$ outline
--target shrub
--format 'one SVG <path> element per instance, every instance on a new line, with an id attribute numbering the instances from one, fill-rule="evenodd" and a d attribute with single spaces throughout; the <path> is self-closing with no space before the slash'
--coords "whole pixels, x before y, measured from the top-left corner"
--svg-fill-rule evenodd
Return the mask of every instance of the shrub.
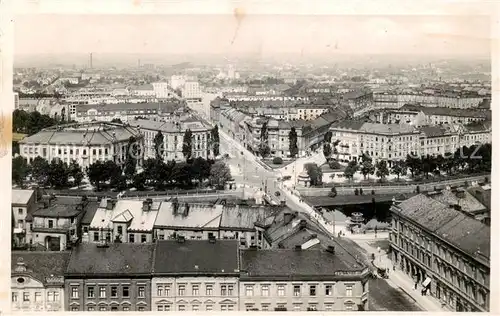
<path id="1" fill-rule="evenodd" d="M 362 195 L 363 195 L 363 190 L 361 187 L 359 190 L 359 194 Z"/>
<path id="2" fill-rule="evenodd" d="M 420 188 L 417 184 L 416 191 L 418 193 L 420 193 Z"/>
<path id="3" fill-rule="evenodd" d="M 372 188 L 371 193 L 373 195 L 375 195 L 375 192 Z"/>
<path id="4" fill-rule="evenodd" d="M 331 160 L 328 162 L 329 168 L 336 170 L 334 169 L 340 169 L 341 167 L 339 162 L 335 160 Z"/>
<path id="5" fill-rule="evenodd" d="M 274 165 L 275 164 L 279 164 L 278 165 L 283 163 L 283 159 L 280 157 L 274 157 L 272 161 Z"/>
<path id="6" fill-rule="evenodd" d="M 359 190 L 356 188 L 354 191 L 355 196 L 356 195 L 359 195 Z"/>

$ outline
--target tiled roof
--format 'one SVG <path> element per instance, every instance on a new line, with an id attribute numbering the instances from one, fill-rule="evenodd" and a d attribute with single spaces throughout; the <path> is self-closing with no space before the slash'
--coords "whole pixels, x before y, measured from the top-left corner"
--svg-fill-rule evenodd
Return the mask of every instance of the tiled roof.
<path id="1" fill-rule="evenodd" d="M 162 202 L 157 219 L 156 218 L 155 227 L 159 228 L 164 227 L 189 228 L 219 229 L 223 206 L 219 205 L 188 204 L 188 211 L 186 216 L 184 212 L 186 205 L 185 203 L 179 202 L 179 206 L 176 216 L 173 212 L 173 202 Z"/>
<path id="2" fill-rule="evenodd" d="M 11 203 L 14 204 L 26 205 L 31 197 L 33 196 L 34 192 L 34 190 L 26 190 L 16 189 L 12 189 L 12 196 Z"/>
<path id="3" fill-rule="evenodd" d="M 482 203 L 486 208 L 491 209 L 491 189 L 485 189 L 479 186 L 469 187 L 468 192 L 470 193 L 481 203 Z"/>
<path id="4" fill-rule="evenodd" d="M 148 102 L 144 103 L 126 103 L 108 104 L 104 104 L 96 105 L 90 104 L 78 105 L 75 110 L 79 113 L 86 112 L 91 109 L 96 109 L 97 111 L 104 112 L 112 111 L 115 112 L 141 110 L 152 110 L 156 111 L 159 110 L 163 113 L 172 113 L 182 106 L 178 103 L 168 102 Z"/>
<path id="5" fill-rule="evenodd" d="M 428 107 L 410 104 L 406 104 L 398 110 L 390 110 L 393 112 L 403 111 L 422 112 L 428 115 L 444 116 L 465 117 L 470 117 L 485 118 L 487 114 L 483 111 L 479 111 L 475 109 L 451 109 L 443 107 Z"/>
<path id="6" fill-rule="evenodd" d="M 315 280 L 329 276 L 333 276 L 338 271 L 357 271 L 361 272 L 366 266 L 362 264 L 343 260 L 343 256 L 336 253 L 334 254 L 321 249 L 307 250 L 283 249 L 257 250 L 255 249 L 241 250 L 241 259 L 240 268 L 243 274 L 242 279 L 249 278 L 265 278 L 266 280 L 279 279 L 309 278 Z"/>
<path id="7" fill-rule="evenodd" d="M 159 240 L 156 245 L 153 274 L 217 274 L 221 275 L 228 274 L 238 274 L 238 250 L 239 248 L 237 240 L 217 240 L 213 243 L 207 240 L 185 240 L 183 243 L 176 240 Z"/>
<path id="8" fill-rule="evenodd" d="M 62 251 L 53 252 L 51 251 L 13 251 L 11 254 L 11 275 L 16 275 L 15 269 L 19 260 L 22 260 L 27 270 L 25 273 L 45 284 L 47 284 L 47 278 L 52 276 L 57 277 L 61 277 L 63 276 L 70 258 L 70 252 Z"/>
<path id="9" fill-rule="evenodd" d="M 151 273 L 153 261 L 154 244 L 118 243 L 112 243 L 105 247 L 100 247 L 96 244 L 81 244 L 73 249 L 71 255 L 66 273 L 67 276 L 85 275 L 89 277 L 100 275 L 115 276 L 148 275 Z"/>
<path id="10" fill-rule="evenodd" d="M 78 204 L 82 203 L 82 197 L 58 197 L 54 199 L 49 201 L 48 197 L 44 197 L 44 200 L 49 203 L 47 208 L 42 207 L 33 212 L 32 215 L 34 217 L 40 216 L 41 217 L 66 218 L 70 218 L 79 214 L 84 210 L 78 210 L 77 208 Z M 39 204 L 43 205 L 42 203 Z"/>
<path id="11" fill-rule="evenodd" d="M 384 124 L 365 122 L 359 130 L 369 133 L 380 134 L 387 134 L 392 135 L 412 133 L 417 130 L 412 126 L 407 124 Z"/>
<path id="12" fill-rule="evenodd" d="M 273 214 L 277 212 L 277 210 L 266 207 L 253 207 L 231 206 L 227 206 L 223 208 L 222 217 L 220 223 L 221 228 L 249 229 L 253 229 L 255 223 L 263 220 Z"/>
<path id="13" fill-rule="evenodd" d="M 431 137 L 436 137 L 443 136 L 447 134 L 447 129 L 441 126 L 423 126 L 419 128 L 420 131 L 426 135 L 424 136 Z"/>
<path id="14" fill-rule="evenodd" d="M 420 194 L 402 202 L 393 210 L 419 224 L 431 232 L 439 236 L 451 244 L 467 253 L 473 257 L 478 257 L 479 254 L 488 258 L 490 257 L 490 228 L 486 225 L 465 215 L 461 212 L 441 203 L 424 194 Z"/>
<path id="15" fill-rule="evenodd" d="M 332 124 L 331 128 L 334 129 L 343 129 L 356 130 L 360 130 L 363 125 L 366 122 L 362 121 L 345 120 L 337 122 L 333 124 Z"/>
<path id="16" fill-rule="evenodd" d="M 473 196 L 468 192 L 464 190 L 462 191 L 453 192 L 450 190 L 444 190 L 439 193 L 430 197 L 446 205 L 459 205 L 463 211 L 474 214 L 478 212 L 485 211 L 486 207 L 482 204 Z"/>
<path id="17" fill-rule="evenodd" d="M 130 120 L 128 123 L 133 127 L 141 129 L 145 129 L 170 133 L 175 132 L 184 133 L 189 128 L 192 132 L 205 131 L 209 130 L 210 128 L 201 122 L 196 120 L 184 121 L 169 122 L 157 121 L 146 119 L 140 119 L 138 120 Z"/>
<path id="18" fill-rule="evenodd" d="M 86 209 L 85 214 L 82 219 L 81 222 L 82 225 L 88 225 L 91 223 L 94 216 L 99 206 L 99 203 L 94 201 L 90 201 L 87 206 Z"/>

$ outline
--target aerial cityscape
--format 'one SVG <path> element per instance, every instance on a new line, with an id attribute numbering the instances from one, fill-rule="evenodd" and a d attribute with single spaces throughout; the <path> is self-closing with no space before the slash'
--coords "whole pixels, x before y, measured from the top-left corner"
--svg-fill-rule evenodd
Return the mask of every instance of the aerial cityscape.
<path id="1" fill-rule="evenodd" d="M 12 138 L 11 310 L 19 312 L 92 311 L 371 311 L 490 312 L 491 171 L 492 157 L 491 62 L 489 44 L 467 34 L 489 35 L 489 22 L 480 17 L 427 16 L 319 17 L 313 22 L 306 17 L 249 17 L 237 27 L 229 27 L 232 17 L 209 17 L 203 22 L 195 17 L 38 15 L 20 17 L 15 21 Z M 460 35 L 445 41 L 433 35 L 443 29 Z M 45 38 L 35 45 L 32 38 Z"/>

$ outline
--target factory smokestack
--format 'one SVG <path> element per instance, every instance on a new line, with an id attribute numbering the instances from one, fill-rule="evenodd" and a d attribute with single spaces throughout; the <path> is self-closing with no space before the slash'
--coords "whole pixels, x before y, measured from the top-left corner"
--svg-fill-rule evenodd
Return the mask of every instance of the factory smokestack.
<path id="1" fill-rule="evenodd" d="M 92 57 L 93 59 L 92 53 L 90 53 L 90 67 L 92 70 L 93 66 L 93 62 Z"/>

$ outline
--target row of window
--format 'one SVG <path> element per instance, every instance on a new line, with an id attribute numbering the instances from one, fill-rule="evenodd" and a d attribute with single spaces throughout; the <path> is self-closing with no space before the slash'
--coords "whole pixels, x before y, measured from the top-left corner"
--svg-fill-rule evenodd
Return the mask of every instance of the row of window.
<path id="1" fill-rule="evenodd" d="M 311 296 L 316 296 L 320 293 L 317 285 L 309 285 L 308 291 L 304 294 Z M 328 284 L 324 286 L 324 296 L 333 296 L 334 284 Z M 270 285 L 260 285 L 260 296 L 270 296 Z M 253 285 L 245 285 L 245 295 L 250 297 L 255 295 L 254 289 L 256 287 Z M 302 290 L 302 285 L 293 285 L 293 296 L 297 297 L 303 295 Z M 286 285 L 277 285 L 277 296 L 282 297 L 286 296 Z M 350 297 L 353 293 L 353 284 L 345 284 L 345 296 Z"/>
<path id="2" fill-rule="evenodd" d="M 172 311 L 172 305 L 168 304 L 161 304 L 157 305 L 157 311 Z M 235 305 L 231 304 L 222 304 L 221 307 L 221 311 L 234 311 L 235 309 Z M 177 305 L 177 311 L 187 311 L 187 305 L 182 304 L 178 304 L 180 305 Z M 200 311 L 200 305 L 196 304 L 194 304 L 189 307 L 191 307 L 190 311 Z M 213 311 L 213 305 L 209 304 L 205 305 L 204 311 Z"/>
<path id="3" fill-rule="evenodd" d="M 101 286 L 97 287 L 93 286 L 87 286 L 87 298 L 96 298 L 97 293 L 99 298 L 106 298 L 108 294 L 107 287 L 105 286 Z M 129 298 L 131 295 L 130 286 L 121 286 L 121 298 Z M 119 298 L 119 286 L 111 286 L 110 289 L 109 297 L 114 298 Z M 76 286 L 72 286 L 70 295 L 71 299 L 79 299 L 79 287 Z M 137 286 L 137 298 L 146 298 L 145 286 Z"/>
<path id="4" fill-rule="evenodd" d="M 110 306 L 110 307 L 109 310 L 107 306 L 99 306 L 96 310 L 96 307 L 94 306 L 88 306 L 87 309 L 87 311 L 119 311 L 119 307 L 117 306 Z M 77 306 L 72 306 L 69 310 L 75 312 L 80 311 L 80 308 Z M 130 306 L 123 306 L 121 310 L 124 311 L 130 311 Z M 137 311 L 144 311 L 146 310 L 144 306 L 138 306 L 137 309 Z"/>
<path id="5" fill-rule="evenodd" d="M 94 242 L 98 242 L 102 240 L 102 234 L 98 232 L 93 232 L 93 240 Z M 128 235 L 128 242 L 131 243 L 135 243 L 135 234 L 132 233 Z M 141 234 L 140 237 L 140 242 L 142 243 L 146 243 L 147 241 L 147 235 L 145 234 Z M 107 242 L 111 242 L 111 232 L 106 232 L 104 238 Z M 119 230 L 118 231 L 118 235 L 122 235 L 122 232 L 120 232 L 122 226 L 118 226 Z"/>
<path id="6" fill-rule="evenodd" d="M 158 284 L 156 288 L 156 293 L 158 297 L 167 297 L 172 294 L 171 289 L 171 284 Z M 235 284 L 220 284 L 220 296 L 231 296 L 235 295 L 234 288 L 235 290 Z M 187 284 L 177 284 L 177 290 L 176 294 L 179 296 L 187 296 Z M 199 296 L 201 292 L 200 284 L 191 284 L 191 296 Z M 214 296 L 214 284 L 205 284 L 205 296 Z"/>
<path id="7" fill-rule="evenodd" d="M 56 302 L 60 300 L 60 295 L 58 291 L 49 291 L 45 294 L 47 294 L 47 301 L 50 302 Z M 29 292 L 22 292 L 22 301 L 25 302 L 30 302 L 31 300 L 31 293 Z M 35 292 L 34 295 L 34 302 L 41 302 L 42 300 L 42 293 L 40 292 Z M 13 290 L 12 295 L 12 302 L 18 302 L 19 300 L 19 293 Z"/>

